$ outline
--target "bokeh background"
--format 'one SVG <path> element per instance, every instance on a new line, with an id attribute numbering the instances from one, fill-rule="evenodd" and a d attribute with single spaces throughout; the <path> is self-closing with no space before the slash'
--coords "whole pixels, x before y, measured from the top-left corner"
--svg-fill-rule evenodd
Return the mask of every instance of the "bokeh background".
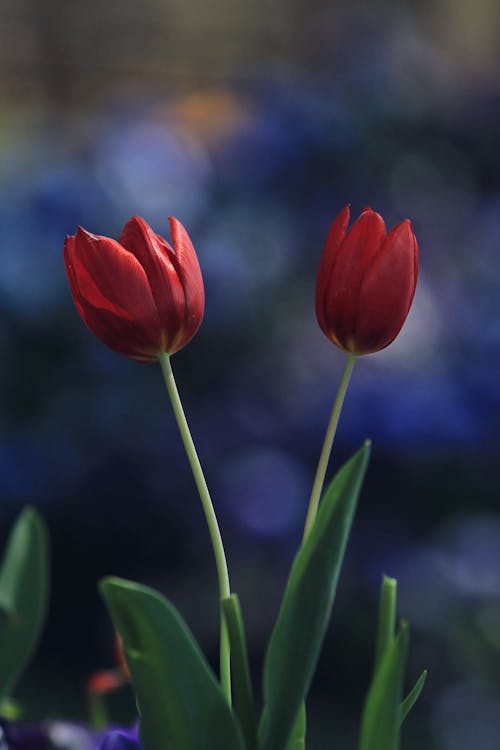
<path id="1" fill-rule="evenodd" d="M 398 340 L 384 352 L 361 359 L 354 374 L 334 452 L 332 470 L 368 436 L 374 440 L 373 456 L 309 708 L 309 749 L 355 748 L 357 724 L 371 668 L 378 585 L 383 572 L 399 578 L 399 612 L 413 624 L 409 679 L 430 668 L 425 692 L 406 725 L 403 747 L 436 750 L 500 749 L 500 390 L 500 200 L 499 97 L 500 29 L 497 0 L 430 0 L 420 3 L 302 0 L 119 0 L 3 0 L 0 9 L 0 308 L 0 526 L 2 539 L 21 508 L 31 502 L 45 515 L 53 537 L 52 612 L 38 654 L 16 694 L 30 717 L 86 718 L 85 680 L 92 671 L 113 665 L 112 630 L 95 588 L 99 577 L 112 572 L 159 587 L 179 607 L 214 664 L 217 657 L 216 577 L 204 520 L 157 366 L 136 364 L 105 349 L 80 322 L 69 295 L 61 255 L 63 238 L 79 224 L 98 234 L 117 236 L 128 217 L 139 213 L 165 235 L 171 213 L 189 227 L 206 281 L 206 318 L 198 336 L 172 360 L 225 536 L 233 583 L 242 600 L 257 685 L 264 648 L 302 527 L 307 497 L 343 359 L 316 325 L 313 302 L 315 274 L 329 222 L 347 201 L 356 215 L 367 204 L 381 212 L 390 226 L 410 216 L 421 247 L 421 273 L 413 310 Z M 115 720 L 128 721 L 133 715 L 132 699 L 126 689 L 111 699 Z"/>

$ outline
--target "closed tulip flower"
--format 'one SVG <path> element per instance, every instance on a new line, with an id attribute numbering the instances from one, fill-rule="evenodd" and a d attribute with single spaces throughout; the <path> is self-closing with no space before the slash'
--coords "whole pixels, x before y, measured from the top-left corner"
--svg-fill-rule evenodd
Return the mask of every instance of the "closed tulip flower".
<path id="1" fill-rule="evenodd" d="M 383 218 L 367 207 L 347 232 L 350 208 L 346 206 L 335 219 L 328 233 L 318 274 L 316 290 L 316 314 L 321 329 L 330 340 L 346 352 L 356 355 L 372 353 L 381 350 L 390 344 L 398 334 L 408 314 L 414 295 L 418 272 L 418 245 L 409 220 L 402 221 L 387 234 Z"/>
<path id="2" fill-rule="evenodd" d="M 173 246 L 153 231 L 146 221 L 139 217 L 133 217 L 125 226 L 119 240 L 92 234 L 79 227 L 75 235 L 67 237 L 64 246 L 64 259 L 72 295 L 79 314 L 88 327 L 99 339 L 113 350 L 143 362 L 153 361 L 163 354 L 173 354 L 188 343 L 200 326 L 204 310 L 204 288 L 200 269 L 194 248 L 184 227 L 176 218 L 169 218 Z"/>

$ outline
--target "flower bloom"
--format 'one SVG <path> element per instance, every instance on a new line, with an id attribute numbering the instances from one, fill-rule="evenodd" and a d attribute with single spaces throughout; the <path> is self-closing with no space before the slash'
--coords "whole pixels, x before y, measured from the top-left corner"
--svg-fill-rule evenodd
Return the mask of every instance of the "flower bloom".
<path id="1" fill-rule="evenodd" d="M 347 205 L 335 219 L 328 233 L 317 277 L 316 294 L 316 312 L 319 325 L 327 337 L 344 351 L 358 355 L 376 352 L 388 346 L 398 334 L 407 316 L 415 293 L 418 271 L 418 245 L 409 220 L 402 221 L 387 234 L 383 218 L 369 208 L 365 209 L 347 232 L 350 213 Z"/>
<path id="2" fill-rule="evenodd" d="M 75 235 L 66 237 L 64 248 L 64 259 L 72 295 L 79 314 L 88 327 L 99 339 L 113 350 L 144 362 L 153 361 L 162 353 L 172 354 L 188 343 L 200 326 L 204 310 L 204 288 L 200 269 L 194 248 L 184 226 L 175 218 L 169 218 L 173 247 L 154 232 L 143 218 L 134 217 L 127 222 L 118 241 L 107 237 L 94 235 L 79 227 Z"/>

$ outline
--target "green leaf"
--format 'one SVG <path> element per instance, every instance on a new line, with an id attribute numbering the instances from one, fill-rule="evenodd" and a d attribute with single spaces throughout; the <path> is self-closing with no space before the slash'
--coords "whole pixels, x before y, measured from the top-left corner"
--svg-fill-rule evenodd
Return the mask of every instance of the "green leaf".
<path id="1" fill-rule="evenodd" d="M 382 581 L 381 588 L 379 609 L 374 671 L 376 671 L 387 649 L 391 646 L 395 636 L 396 609 L 397 595 L 397 583 L 395 579 L 384 576 Z"/>
<path id="2" fill-rule="evenodd" d="M 264 707 L 260 729 L 260 750 L 285 750 L 300 708 L 306 697 L 316 666 L 332 607 L 337 581 L 369 457 L 370 446 L 367 442 L 339 471 L 327 489 L 314 525 L 295 558 L 265 658 L 263 691 Z"/>
<path id="3" fill-rule="evenodd" d="M 11 692 L 34 651 L 41 633 L 47 610 L 49 590 L 49 573 L 48 538 L 44 522 L 35 509 L 27 508 L 20 516 L 9 536 L 0 571 L 0 701 Z"/>
<path id="4" fill-rule="evenodd" d="M 305 750 L 306 730 L 306 712 L 305 703 L 303 703 L 300 709 L 289 741 L 286 750 Z"/>
<path id="5" fill-rule="evenodd" d="M 247 648 L 243 619 L 237 594 L 232 594 L 229 598 L 223 599 L 221 604 L 223 615 L 226 621 L 229 635 L 231 652 L 231 669 L 235 694 L 236 712 L 239 718 L 246 744 L 247 750 L 254 750 L 257 746 L 257 728 Z"/>
<path id="6" fill-rule="evenodd" d="M 238 721 L 232 712 L 214 675 L 192 635 L 180 615 L 166 599 L 153 590 L 135 583 L 115 578 L 107 578 L 100 582 L 100 590 L 108 607 L 115 627 L 122 638 L 125 657 L 130 670 L 139 708 L 141 744 L 144 750 L 244 750 L 244 743 Z"/>
<path id="7" fill-rule="evenodd" d="M 401 706 L 402 692 L 409 638 L 409 631 L 407 623 L 403 623 L 397 636 L 391 645 L 386 651 L 371 684 L 366 701 L 361 724 L 360 750 L 398 750 L 400 742 Z"/>
<path id="8" fill-rule="evenodd" d="M 418 679 L 416 683 L 410 692 L 401 704 L 400 708 L 401 714 L 401 724 L 404 720 L 417 701 L 422 691 L 427 675 L 427 670 L 424 670 Z"/>

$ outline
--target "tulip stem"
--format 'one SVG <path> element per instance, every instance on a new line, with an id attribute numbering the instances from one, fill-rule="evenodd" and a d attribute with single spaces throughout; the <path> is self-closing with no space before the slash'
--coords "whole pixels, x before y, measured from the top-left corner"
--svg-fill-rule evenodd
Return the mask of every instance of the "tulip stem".
<path id="1" fill-rule="evenodd" d="M 219 588 L 219 594 L 221 601 L 230 596 L 230 587 L 227 563 L 223 543 L 215 512 L 204 475 L 190 431 L 171 367 L 169 354 L 160 354 L 159 359 L 166 386 L 171 402 L 176 420 L 200 497 L 208 527 L 214 553 L 217 571 Z M 231 705 L 230 646 L 226 623 L 221 613 L 220 656 L 220 674 L 221 686 L 229 704 Z"/>
<path id="2" fill-rule="evenodd" d="M 315 476 L 308 508 L 303 535 L 303 542 L 305 541 L 313 526 L 316 518 L 326 473 L 339 420 L 344 400 L 356 359 L 356 355 L 349 353 L 346 358 L 344 368 L 334 402 L 329 422 L 327 428 Z"/>

